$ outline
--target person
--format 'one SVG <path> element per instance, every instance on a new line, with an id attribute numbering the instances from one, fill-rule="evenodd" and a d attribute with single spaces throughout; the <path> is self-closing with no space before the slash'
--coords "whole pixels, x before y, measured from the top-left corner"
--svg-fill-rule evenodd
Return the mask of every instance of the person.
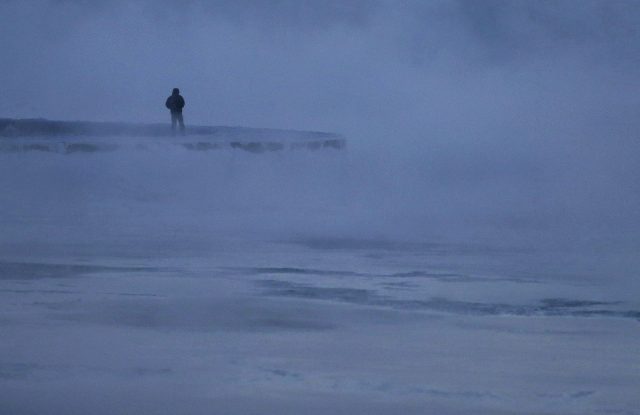
<path id="1" fill-rule="evenodd" d="M 176 125 L 178 122 L 180 126 L 180 130 L 183 135 L 185 134 L 185 127 L 183 118 L 182 111 L 185 105 L 185 100 L 180 94 L 179 88 L 173 88 L 172 95 L 167 98 L 165 105 L 171 112 L 171 125 L 172 131 L 175 135 Z"/>

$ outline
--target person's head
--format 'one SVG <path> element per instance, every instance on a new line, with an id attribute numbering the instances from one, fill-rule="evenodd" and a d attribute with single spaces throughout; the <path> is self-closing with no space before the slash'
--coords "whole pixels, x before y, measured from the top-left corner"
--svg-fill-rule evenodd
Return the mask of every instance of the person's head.
<path id="1" fill-rule="evenodd" d="M 180 91 L 179 92 L 179 88 L 173 88 L 172 94 L 174 95 L 178 95 Z"/>

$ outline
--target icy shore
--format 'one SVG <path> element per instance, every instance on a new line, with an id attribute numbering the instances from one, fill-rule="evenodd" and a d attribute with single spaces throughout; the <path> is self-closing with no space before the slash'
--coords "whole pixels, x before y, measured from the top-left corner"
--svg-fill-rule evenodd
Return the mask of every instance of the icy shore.
<path id="1" fill-rule="evenodd" d="M 338 134 L 319 132 L 220 126 L 188 126 L 186 136 L 174 137 L 168 125 L 164 124 L 141 124 L 102 122 L 84 122 L 54 121 L 42 119 L 6 119 L 0 119 L 0 152 L 49 152 L 65 154 L 113 151 L 120 149 L 135 150 L 147 150 L 162 146 L 176 146 L 195 151 L 206 151 L 226 149 L 238 149 L 254 153 L 293 150 L 345 149 L 346 139 Z"/>

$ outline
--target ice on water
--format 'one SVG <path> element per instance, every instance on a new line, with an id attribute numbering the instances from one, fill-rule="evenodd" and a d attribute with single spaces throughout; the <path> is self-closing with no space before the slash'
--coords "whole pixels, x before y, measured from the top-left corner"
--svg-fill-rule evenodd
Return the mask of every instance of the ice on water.
<path id="1" fill-rule="evenodd" d="M 640 318 L 634 256 L 625 239 L 603 247 L 592 243 L 568 244 L 569 234 L 585 236 L 580 227 L 546 226 L 547 217 L 527 216 L 526 199 L 515 192 L 529 184 L 516 177 L 513 183 L 451 182 L 419 164 L 369 161 L 353 151 L 324 150 L 257 154 L 236 150 L 198 152 L 175 146 L 152 150 L 73 154 L 22 152 L 0 154 L 0 328 L 0 413 L 13 414 L 175 414 L 325 414 L 329 413 L 360 414 L 634 414 L 638 410 Z M 508 212 L 523 212 L 515 225 Z"/>

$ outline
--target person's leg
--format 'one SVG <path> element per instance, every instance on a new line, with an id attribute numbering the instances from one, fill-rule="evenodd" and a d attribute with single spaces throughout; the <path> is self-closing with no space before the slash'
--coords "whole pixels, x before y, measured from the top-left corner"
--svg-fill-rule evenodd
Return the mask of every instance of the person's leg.
<path id="1" fill-rule="evenodd" d="M 177 114 L 173 112 L 171 112 L 171 125 L 172 133 L 175 134 L 176 127 L 177 121 Z"/>
<path id="2" fill-rule="evenodd" d="M 185 133 L 185 127 L 182 113 L 178 113 L 178 121 L 180 126 L 180 130 L 183 136 Z"/>

